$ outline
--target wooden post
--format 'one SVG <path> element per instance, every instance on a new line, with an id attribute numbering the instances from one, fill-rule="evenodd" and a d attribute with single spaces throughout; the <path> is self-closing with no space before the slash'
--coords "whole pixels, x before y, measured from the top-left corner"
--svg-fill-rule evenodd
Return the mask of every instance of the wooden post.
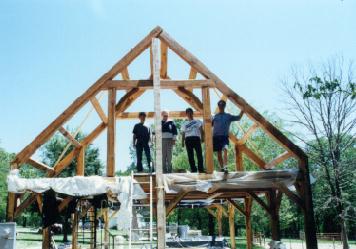
<path id="1" fill-rule="evenodd" d="M 280 233 L 279 211 L 279 203 L 277 203 L 276 192 L 275 190 L 271 190 L 267 195 L 267 199 L 269 203 L 270 215 L 271 236 L 272 240 L 279 241 L 281 240 Z"/>
<path id="2" fill-rule="evenodd" d="M 85 166 L 85 156 L 86 146 L 82 146 L 79 153 L 77 158 L 77 162 L 76 175 L 80 176 L 84 176 Z"/>
<path id="3" fill-rule="evenodd" d="M 242 151 L 237 144 L 236 146 L 235 144 L 235 153 L 236 169 L 238 171 L 244 171 L 243 162 Z"/>
<path id="4" fill-rule="evenodd" d="M 48 228 L 43 228 L 42 233 L 42 249 L 50 249 L 50 227 L 46 227 Z"/>
<path id="5" fill-rule="evenodd" d="M 316 229 L 314 217 L 314 212 L 313 205 L 311 188 L 310 184 L 309 171 L 308 162 L 308 158 L 303 159 L 305 160 L 299 160 L 300 168 L 304 170 L 303 171 L 302 185 L 303 191 L 303 195 L 301 195 L 304 200 L 305 209 L 304 210 L 304 229 L 306 244 L 307 249 L 316 249 L 318 248 L 316 235 Z"/>
<path id="6" fill-rule="evenodd" d="M 252 249 L 253 239 L 252 234 L 251 217 L 252 202 L 252 198 L 250 197 L 245 197 L 245 213 L 246 233 L 246 249 Z"/>
<path id="7" fill-rule="evenodd" d="M 78 213 L 77 208 L 74 213 L 72 215 L 72 249 L 77 249 L 78 237 L 77 238 L 78 234 Z"/>
<path id="8" fill-rule="evenodd" d="M 222 207 L 218 207 L 220 208 L 217 208 L 217 214 L 216 216 L 218 224 L 218 233 L 219 237 L 222 237 L 223 236 L 222 225 L 222 220 L 223 212 Z"/>
<path id="9" fill-rule="evenodd" d="M 166 224 L 165 194 L 164 191 L 163 179 L 162 152 L 162 143 L 161 120 L 160 90 L 160 63 L 159 44 L 159 40 L 153 37 L 151 46 L 152 56 L 153 83 L 155 117 L 154 121 L 156 138 L 156 159 L 155 163 L 156 171 L 156 181 L 157 209 L 157 249 L 164 249 L 166 244 L 165 242 Z"/>
<path id="10" fill-rule="evenodd" d="M 115 137 L 116 139 L 115 133 L 116 119 L 115 115 L 116 95 L 116 90 L 117 89 L 113 88 L 108 90 L 108 120 L 107 141 L 107 176 L 111 177 L 114 176 L 115 172 Z"/>
<path id="11" fill-rule="evenodd" d="M 229 223 L 230 238 L 231 242 L 231 249 L 236 249 L 235 232 L 235 222 L 234 224 L 235 211 L 234 207 L 230 202 L 228 205 Z"/>
<path id="12" fill-rule="evenodd" d="M 104 227 L 104 247 L 105 249 L 109 249 L 109 225 L 108 212 L 108 208 L 105 208 L 104 212 L 103 210 Z"/>
<path id="13" fill-rule="evenodd" d="M 213 156 L 212 135 L 211 111 L 210 104 L 210 99 L 209 88 L 207 87 L 203 87 L 202 90 L 203 110 L 204 130 L 205 153 L 205 164 L 207 168 L 207 170 L 206 168 L 208 174 L 213 173 L 214 169 Z"/>

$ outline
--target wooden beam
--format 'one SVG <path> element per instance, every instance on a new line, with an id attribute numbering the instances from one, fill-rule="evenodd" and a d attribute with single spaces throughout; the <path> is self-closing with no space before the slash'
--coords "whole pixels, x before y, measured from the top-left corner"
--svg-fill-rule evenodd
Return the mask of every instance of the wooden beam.
<path id="1" fill-rule="evenodd" d="M 32 194 L 34 193 L 31 194 L 15 209 L 14 218 L 18 217 L 21 212 L 22 214 L 23 210 L 24 210 L 35 201 L 36 201 L 36 194 Z"/>
<path id="2" fill-rule="evenodd" d="M 211 118 L 210 99 L 209 88 L 205 87 L 202 88 L 203 109 L 203 113 L 204 117 L 203 116 L 204 126 L 204 131 L 205 153 L 205 160 L 206 170 L 208 174 L 212 173 L 214 170 L 213 150 L 212 137 L 212 125 Z"/>
<path id="3" fill-rule="evenodd" d="M 268 163 L 263 167 L 266 169 L 272 169 L 277 165 L 283 162 L 293 156 L 293 153 L 292 153 L 288 151 L 287 151 L 283 153 L 272 160 L 272 161 Z"/>
<path id="4" fill-rule="evenodd" d="M 217 216 L 213 210 L 210 209 L 212 208 L 207 208 L 208 213 L 211 214 L 215 219 L 216 217 Z"/>
<path id="5" fill-rule="evenodd" d="M 51 238 L 50 227 L 47 227 L 42 229 L 42 249 L 50 249 Z"/>
<path id="6" fill-rule="evenodd" d="M 248 193 L 261 207 L 265 209 L 265 210 L 269 215 L 271 212 L 270 207 L 259 197 L 254 193 L 252 192 L 248 192 Z"/>
<path id="7" fill-rule="evenodd" d="M 41 162 L 35 161 L 34 159 L 30 158 L 26 161 L 26 162 L 37 169 L 48 172 L 49 173 L 53 173 L 54 171 L 54 169 L 53 168 L 48 166 Z"/>
<path id="8" fill-rule="evenodd" d="M 239 212 L 245 216 L 246 216 L 246 212 L 243 207 L 242 207 L 233 200 L 230 198 L 227 199 L 229 203 L 233 205 Z"/>
<path id="9" fill-rule="evenodd" d="M 203 104 L 198 97 L 193 94 L 194 93 L 184 88 L 181 87 L 173 91 L 182 98 L 190 105 L 194 108 L 199 111 L 203 111 Z"/>
<path id="10" fill-rule="evenodd" d="M 48 174 L 46 175 L 49 177 L 54 177 L 59 175 L 65 168 L 69 166 L 75 157 L 80 153 L 80 149 L 76 148 L 75 148 L 64 157 L 58 164 L 54 166 L 54 175 Z"/>
<path id="11" fill-rule="evenodd" d="M 42 213 L 43 201 L 42 195 L 40 194 L 36 194 L 36 199 L 37 203 L 40 213 Z"/>
<path id="12" fill-rule="evenodd" d="M 276 187 L 290 199 L 294 202 L 303 210 L 305 210 L 305 207 L 303 199 L 298 195 L 289 190 L 284 184 L 280 183 L 274 183 L 272 184 Z"/>
<path id="13" fill-rule="evenodd" d="M 160 215 L 157 215 L 157 249 L 164 249 L 166 246 L 165 233 L 166 235 L 166 220 L 165 197 L 163 178 L 162 151 L 162 141 L 161 120 L 160 113 L 161 115 L 160 82 L 160 67 L 159 44 L 159 39 L 152 39 L 152 45 L 151 43 L 152 53 L 152 67 L 153 85 L 155 118 L 154 122 L 155 126 L 156 146 L 156 160 L 155 164 L 156 168 L 156 182 L 157 188 L 156 192 L 157 200 L 157 213 Z"/>
<path id="14" fill-rule="evenodd" d="M 199 60 L 192 54 L 184 48 L 164 31 L 162 31 L 159 36 L 159 40 L 160 39 L 167 44 L 169 48 L 173 51 L 189 64 L 192 67 L 206 78 L 214 80 L 217 88 L 225 95 L 236 105 L 242 110 L 253 120 L 260 125 L 263 129 L 284 147 L 291 151 L 300 158 L 307 158 L 305 153 L 272 124 L 268 121 L 242 98 L 238 95 L 231 89 L 219 78 L 214 74 Z"/>
<path id="15" fill-rule="evenodd" d="M 90 97 L 90 100 L 92 104 L 98 115 L 102 121 L 102 122 L 107 123 L 108 121 L 107 117 L 100 104 L 97 98 L 96 97 L 92 97 L 91 99 Z"/>
<path id="16" fill-rule="evenodd" d="M 125 67 L 121 72 L 122 79 L 125 80 L 129 80 L 130 79 L 129 72 L 127 67 Z"/>
<path id="17" fill-rule="evenodd" d="M 47 141 L 55 132 L 55 131 L 74 115 L 78 110 L 88 102 L 91 97 L 95 96 L 105 82 L 113 78 L 125 68 L 138 56 L 146 49 L 150 46 L 151 39 L 158 36 L 162 31 L 161 27 L 156 27 L 142 40 L 132 49 L 120 60 L 106 73 L 101 77 L 84 93 L 79 97 L 61 114 L 45 129 L 28 145 L 19 153 L 16 156 L 13 162 L 19 164 L 19 165 L 25 162 L 36 150 L 39 147 Z"/>
<path id="18" fill-rule="evenodd" d="M 78 247 L 77 248 L 78 242 L 78 213 L 77 211 L 72 214 L 72 249 L 77 249 Z"/>
<path id="19" fill-rule="evenodd" d="M 191 67 L 190 70 L 189 75 L 189 79 L 196 79 L 197 75 L 197 72 L 194 67 Z"/>
<path id="20" fill-rule="evenodd" d="M 161 61 L 160 74 L 160 78 L 163 79 L 167 79 L 168 76 L 167 73 L 168 62 L 167 64 L 168 58 L 168 46 L 163 42 L 162 41 L 160 45 L 161 51 Z"/>
<path id="21" fill-rule="evenodd" d="M 167 208 L 166 209 L 166 216 L 170 216 L 168 215 L 173 211 L 176 206 L 189 192 L 185 191 L 182 191 L 178 193 L 175 198 L 171 201 L 170 202 Z"/>
<path id="22" fill-rule="evenodd" d="M 252 249 L 253 242 L 253 238 L 251 220 L 252 201 L 252 198 L 250 197 L 246 197 L 244 198 L 245 204 L 245 210 L 246 214 L 245 218 L 246 232 L 246 249 Z"/>
<path id="23" fill-rule="evenodd" d="M 81 146 L 81 144 L 71 135 L 69 131 L 68 131 L 63 127 L 62 126 L 58 128 L 58 131 L 70 141 L 70 143 L 72 143 L 75 147 L 80 148 Z"/>
<path id="24" fill-rule="evenodd" d="M 222 237 L 223 235 L 222 222 L 223 210 L 221 209 L 217 209 L 217 213 L 216 217 L 218 225 L 218 233 L 219 237 Z"/>
<path id="25" fill-rule="evenodd" d="M 108 119 L 107 140 L 107 164 L 106 175 L 110 177 L 114 176 L 115 172 L 115 154 L 116 126 L 116 112 L 115 114 L 116 108 L 115 109 L 116 101 L 116 89 L 113 88 L 108 90 L 109 91 L 108 104 Z"/>
<path id="26" fill-rule="evenodd" d="M 251 150 L 245 145 L 241 145 L 242 152 L 257 165 L 262 169 L 264 169 L 265 164 L 266 165 L 265 161 L 261 158 L 254 152 Z"/>
<path id="27" fill-rule="evenodd" d="M 247 131 L 239 141 L 238 143 L 239 145 L 243 144 L 247 143 L 246 142 L 253 133 L 258 127 L 258 124 L 254 123 Z"/>
<path id="28" fill-rule="evenodd" d="M 242 150 L 238 145 L 235 145 L 235 162 L 236 170 L 239 171 L 244 171 L 243 161 Z"/>
<path id="29" fill-rule="evenodd" d="M 142 90 L 153 89 L 153 81 L 150 79 L 144 79 L 142 80 L 109 80 L 103 85 L 102 90 L 106 90 L 111 88 L 115 88 L 117 90 L 129 90 L 133 88 L 139 88 Z M 160 89 L 173 89 L 171 90 L 177 89 L 181 87 L 188 88 L 186 87 L 193 88 L 210 87 L 214 87 L 214 82 L 208 79 L 202 80 L 176 80 L 164 79 L 166 80 L 161 80 L 161 84 Z"/>
<path id="30" fill-rule="evenodd" d="M 229 229 L 230 233 L 231 249 L 236 249 L 235 232 L 235 211 L 234 206 L 230 203 L 228 204 L 229 222 Z"/>
<path id="31" fill-rule="evenodd" d="M 118 119 L 138 119 L 139 112 L 124 112 L 119 114 L 115 117 Z M 169 117 L 172 119 L 186 119 L 186 115 L 185 111 L 169 111 Z M 154 118 L 154 112 L 146 112 L 146 119 L 150 119 Z M 194 113 L 194 117 L 196 118 L 200 118 L 203 116 L 201 112 L 195 111 Z"/>
<path id="32" fill-rule="evenodd" d="M 72 201 L 73 197 L 69 196 L 65 198 L 64 198 L 60 204 L 58 206 L 58 211 L 61 212 L 66 208 L 71 201 Z"/>
<path id="33" fill-rule="evenodd" d="M 120 99 L 116 105 L 115 110 L 116 108 L 116 115 L 118 115 L 122 112 L 126 110 L 137 98 L 143 94 L 145 90 L 143 90 L 138 88 L 134 88 L 129 91 L 122 97 Z"/>
<path id="34" fill-rule="evenodd" d="M 85 168 L 85 158 L 86 146 L 82 146 L 82 148 L 81 148 L 77 158 L 76 173 L 77 176 L 84 176 Z"/>
<path id="35" fill-rule="evenodd" d="M 281 237 L 280 230 L 280 224 L 279 213 L 278 209 L 279 203 L 277 203 L 276 194 L 276 190 L 270 190 L 266 195 L 269 204 L 270 210 L 270 217 L 271 235 L 271 239 L 275 241 L 280 241 Z"/>

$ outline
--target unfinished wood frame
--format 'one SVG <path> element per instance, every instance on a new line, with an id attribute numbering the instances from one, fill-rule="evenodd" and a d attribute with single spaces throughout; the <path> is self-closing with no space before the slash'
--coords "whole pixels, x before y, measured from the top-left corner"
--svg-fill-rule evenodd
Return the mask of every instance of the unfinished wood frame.
<path id="1" fill-rule="evenodd" d="M 315 230 L 315 225 L 309 175 L 308 159 L 304 152 L 272 124 L 268 121 L 241 97 L 225 84 L 222 80 L 209 70 L 206 66 L 159 27 L 156 27 L 106 73 L 101 77 L 86 91 L 79 97 L 27 146 L 17 154 L 11 165 L 12 169 L 20 168 L 23 163 L 28 163 L 38 169 L 46 172 L 47 177 L 57 177 L 74 159 L 78 157 L 77 174 L 82 176 L 85 167 L 84 162 L 85 148 L 108 127 L 108 153 L 107 157 L 108 175 L 114 175 L 115 156 L 114 152 L 115 148 L 114 127 L 116 119 L 128 119 L 137 117 L 135 112 L 123 113 L 129 106 L 148 89 L 153 89 L 155 80 L 160 82 L 160 89 L 172 89 L 190 105 L 197 110 L 195 117 L 203 117 L 204 121 L 206 149 L 206 160 L 207 172 L 211 173 L 214 168 L 213 162 L 211 128 L 211 117 L 209 89 L 215 88 L 222 93 L 224 98 L 229 100 L 240 109 L 244 111 L 247 116 L 253 123 L 241 139 L 237 139 L 234 135 L 229 137 L 235 144 L 236 170 L 244 170 L 243 163 L 243 155 L 247 156 L 262 169 L 272 169 L 277 165 L 292 157 L 297 159 L 301 175 L 298 179 L 298 195 L 292 193 L 281 186 L 275 186 L 287 196 L 303 207 L 305 222 L 306 243 L 308 249 L 317 249 Z M 31 158 L 35 151 L 49 139 L 56 131 L 60 131 L 74 146 L 73 150 L 68 153 L 59 163 L 52 168 Z M 63 128 L 64 124 L 88 102 L 92 104 L 100 118 L 101 122 L 90 134 L 81 141 L 77 141 L 70 133 Z M 247 146 L 247 142 L 257 128 L 260 128 L 275 141 L 284 148 L 286 152 L 267 162 Z M 128 67 L 132 61 L 150 47 L 151 55 L 150 59 L 151 75 L 150 80 L 131 80 Z M 175 53 L 191 66 L 187 80 L 171 80 L 168 75 L 168 51 Z M 17 207 L 15 194 L 9 192 L 7 214 L 8 220 L 12 220 L 25 208 L 36 200 L 36 195 L 31 195 L 27 198 Z M 110 102 L 107 114 L 105 113 L 96 97 L 99 92 L 105 90 L 111 91 L 111 101 L 114 92 L 121 90 L 127 93 L 116 103 Z M 160 39 L 160 56 L 158 56 L 158 67 L 154 67 L 152 39 Z M 202 101 L 192 93 L 193 88 L 202 89 Z M 182 109 L 172 113 L 171 117 L 183 118 L 185 114 Z M 252 196 L 256 193 L 250 193 L 252 198 L 263 206 L 261 200 Z M 196 80 L 198 73 L 206 79 Z M 120 73 L 122 80 L 113 80 Z M 148 117 L 154 117 L 153 112 L 149 112 Z M 277 197 L 272 200 L 278 202 Z"/>

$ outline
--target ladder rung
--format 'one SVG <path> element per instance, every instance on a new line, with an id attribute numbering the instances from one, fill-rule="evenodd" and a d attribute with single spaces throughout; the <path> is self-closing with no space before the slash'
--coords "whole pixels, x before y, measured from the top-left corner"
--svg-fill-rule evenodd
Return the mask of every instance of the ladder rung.
<path id="1" fill-rule="evenodd" d="M 150 184 L 152 182 L 135 182 L 132 184 Z"/>
<path id="2" fill-rule="evenodd" d="M 133 231 L 148 231 L 151 229 L 147 228 L 140 228 L 136 229 L 130 229 Z"/>

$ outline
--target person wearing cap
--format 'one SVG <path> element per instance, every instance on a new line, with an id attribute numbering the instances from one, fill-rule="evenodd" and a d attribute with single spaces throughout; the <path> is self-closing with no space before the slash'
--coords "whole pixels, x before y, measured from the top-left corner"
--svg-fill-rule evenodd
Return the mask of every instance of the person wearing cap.
<path id="1" fill-rule="evenodd" d="M 186 146 L 191 172 L 197 172 L 197 168 L 195 163 L 194 154 L 194 150 L 197 156 L 198 164 L 198 169 L 199 173 L 204 173 L 203 160 L 201 142 L 202 144 L 204 136 L 203 131 L 203 125 L 202 121 L 194 119 L 193 112 L 193 108 L 187 108 L 186 111 L 187 120 L 183 123 L 181 128 L 182 136 L 182 147 Z"/>
<path id="2" fill-rule="evenodd" d="M 171 163 L 172 159 L 173 145 L 175 145 L 177 134 L 177 130 L 176 126 L 173 121 L 169 120 L 168 121 L 169 116 L 167 111 L 164 111 L 161 113 L 162 117 L 161 125 L 162 133 L 162 159 L 163 173 L 171 173 L 172 171 L 172 165 Z"/>
<path id="3" fill-rule="evenodd" d="M 140 121 L 139 123 L 135 124 L 134 128 L 133 129 L 133 145 L 136 149 L 137 165 L 137 172 L 143 172 L 142 157 L 143 150 L 145 152 L 147 163 L 149 169 L 151 173 L 151 159 L 149 143 L 150 141 L 150 128 L 145 125 L 146 113 L 144 112 L 140 112 L 138 117 Z"/>
<path id="4" fill-rule="evenodd" d="M 225 112 L 226 103 L 223 99 L 218 102 L 218 107 L 219 113 L 215 114 L 212 121 L 213 129 L 213 151 L 217 152 L 218 160 L 222 172 L 227 172 L 227 150 L 229 143 L 229 130 L 231 122 L 238 121 L 242 118 L 243 112 L 242 110 L 239 115 L 232 115 Z"/>

